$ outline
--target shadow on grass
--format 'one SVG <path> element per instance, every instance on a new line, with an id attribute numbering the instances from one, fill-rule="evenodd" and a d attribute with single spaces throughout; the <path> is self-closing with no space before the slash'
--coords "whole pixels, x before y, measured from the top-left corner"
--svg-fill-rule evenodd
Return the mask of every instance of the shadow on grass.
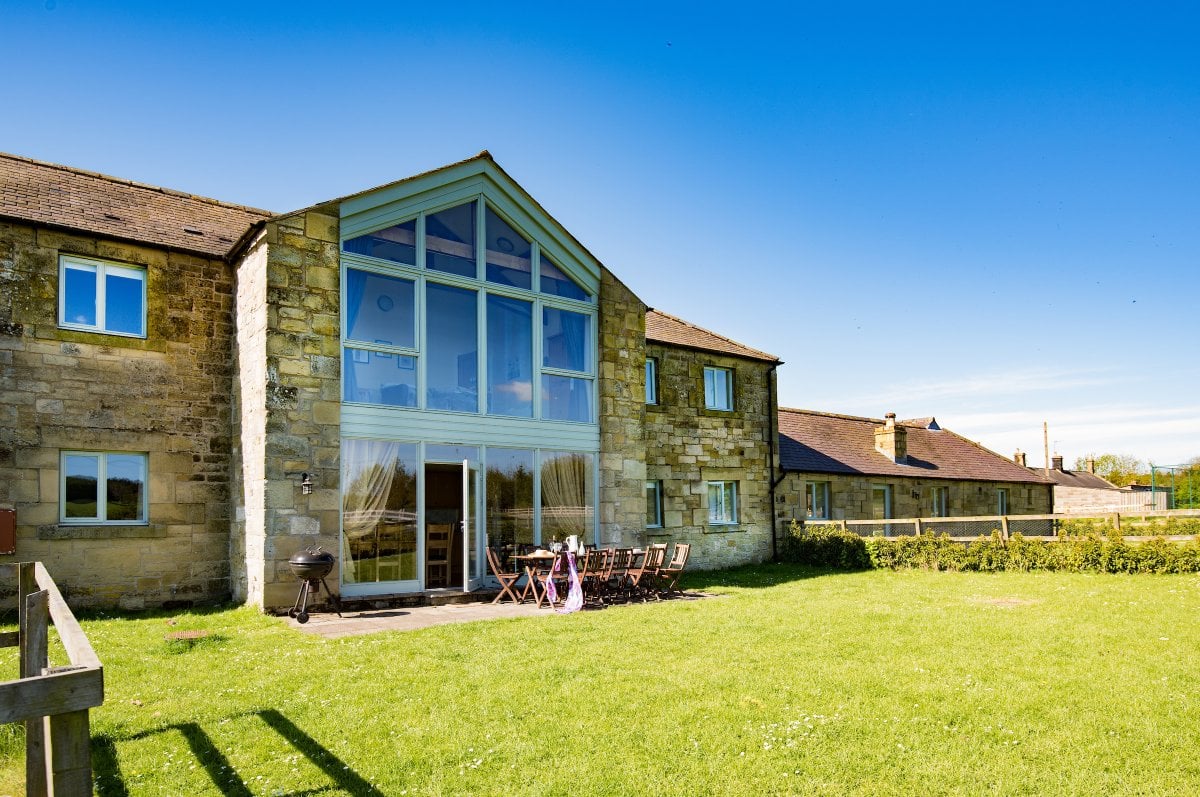
<path id="1" fill-rule="evenodd" d="M 121 771 L 116 749 L 117 742 L 133 742 L 166 732 L 178 732 L 183 736 L 191 751 L 217 789 L 226 797 L 253 797 L 253 793 L 229 761 L 198 723 L 179 723 L 152 729 L 120 739 L 105 735 L 92 739 L 92 760 L 95 776 L 96 794 L 102 797 L 129 797 L 129 791 Z M 341 760 L 276 710 L 254 712 L 264 723 L 287 741 L 330 779 L 341 791 L 364 797 L 383 797 L 382 793 L 346 765 Z M 323 787 L 290 793 L 287 797 L 325 793 L 330 787 Z"/>
<path id="2" fill-rule="evenodd" d="M 834 575 L 844 575 L 854 571 L 842 570 L 787 563 L 766 563 L 755 565 L 747 565 L 725 570 L 705 571 L 692 571 L 684 575 L 682 586 L 688 591 L 707 591 L 727 587 L 744 589 L 767 588 L 818 577 Z"/>

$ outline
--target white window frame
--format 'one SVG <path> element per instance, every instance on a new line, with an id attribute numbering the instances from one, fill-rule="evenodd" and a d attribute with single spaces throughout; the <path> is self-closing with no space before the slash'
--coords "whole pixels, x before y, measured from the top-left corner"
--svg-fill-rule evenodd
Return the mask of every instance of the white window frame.
<path id="1" fill-rule="evenodd" d="M 808 481 L 805 487 L 805 519 L 810 520 L 830 520 L 831 509 L 829 504 L 830 490 L 830 481 Z M 817 505 L 818 494 L 821 498 L 821 504 L 824 508 L 824 514 L 816 514 L 814 510 Z"/>
<path id="2" fill-rule="evenodd" d="M 662 480 L 646 480 L 646 490 L 648 494 L 653 491 L 656 520 L 654 523 L 647 523 L 647 528 L 658 529 L 663 528 L 663 507 Z"/>
<path id="3" fill-rule="evenodd" d="M 733 384 L 733 369 L 715 366 L 704 366 L 704 375 L 705 409 L 723 411 L 732 411 L 734 407 Z M 718 385 L 724 388 L 718 393 Z"/>
<path id="4" fill-rule="evenodd" d="M 58 277 L 58 324 L 60 328 L 142 339 L 147 338 L 147 285 L 148 277 L 147 268 L 109 261 L 70 255 L 60 255 Z M 106 276 L 109 272 L 118 273 L 126 277 L 139 279 L 141 287 L 141 330 L 137 333 L 106 329 L 107 315 Z M 96 278 L 95 306 L 96 324 L 85 324 L 66 320 L 66 271 L 71 269 L 94 272 Z"/>
<path id="5" fill-rule="evenodd" d="M 997 488 L 997 505 L 998 515 L 1005 516 L 1009 514 L 1009 492 L 1008 488 Z"/>
<path id="6" fill-rule="evenodd" d="M 147 452 L 111 451 L 94 451 L 62 450 L 60 454 L 59 465 L 59 496 L 58 505 L 60 525 L 119 525 L 142 526 L 149 524 L 149 458 Z M 110 455 L 141 457 L 143 463 L 142 470 L 144 476 L 141 507 L 140 509 L 141 519 L 133 520 L 107 520 L 107 489 L 108 473 L 107 460 Z M 96 516 L 90 518 L 66 517 L 66 460 L 68 456 L 77 457 L 91 457 L 97 459 L 97 507 Z"/>
<path id="7" fill-rule="evenodd" d="M 705 495 L 709 513 L 708 525 L 717 526 L 737 525 L 738 521 L 738 503 L 737 494 L 738 481 L 708 481 Z M 714 487 L 718 490 L 719 499 L 717 508 L 718 514 L 714 515 L 712 497 Z"/>
<path id="8" fill-rule="evenodd" d="M 892 503 L 892 486 L 889 484 L 871 484 L 872 511 L 872 518 L 879 520 L 888 520 L 892 518 L 892 514 L 893 508 Z M 884 514 L 883 518 L 874 518 L 874 496 L 876 490 L 882 490 L 884 494 Z"/>
<path id="9" fill-rule="evenodd" d="M 645 363 L 645 403 L 648 405 L 658 405 L 658 387 L 657 358 L 647 357 Z"/>
<path id="10" fill-rule="evenodd" d="M 949 486 L 936 486 L 932 488 L 932 517 L 949 517 Z"/>

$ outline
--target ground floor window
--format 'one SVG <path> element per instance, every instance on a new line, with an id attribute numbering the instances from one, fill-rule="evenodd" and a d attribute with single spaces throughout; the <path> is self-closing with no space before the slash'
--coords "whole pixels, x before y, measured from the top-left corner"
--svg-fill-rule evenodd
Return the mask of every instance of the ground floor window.
<path id="1" fill-rule="evenodd" d="M 731 481 L 718 481 L 716 482 L 708 482 L 707 489 L 709 512 L 709 524 L 714 525 L 737 524 L 737 482 Z"/>
<path id="2" fill-rule="evenodd" d="M 148 519 L 148 500 L 147 491 L 148 455 L 143 453 L 68 451 L 61 454 L 60 485 L 60 520 L 64 523 L 119 524 L 145 524 Z"/>
<path id="3" fill-rule="evenodd" d="M 932 517 L 949 517 L 949 487 L 942 486 L 932 488 Z"/>
<path id="4" fill-rule="evenodd" d="M 663 524 L 662 515 L 662 482 L 655 480 L 645 482 L 646 498 L 646 528 L 661 528 Z"/>
<path id="5" fill-rule="evenodd" d="M 872 518 L 877 520 L 888 519 L 892 517 L 891 489 L 890 485 L 872 485 Z"/>
<path id="6" fill-rule="evenodd" d="M 1009 514 L 1009 490 L 1006 488 L 999 488 L 997 491 L 997 498 L 998 514 L 1003 516 Z"/>
<path id="7" fill-rule="evenodd" d="M 829 498 L 830 486 L 829 482 L 806 482 L 806 518 L 810 520 L 820 520 L 829 519 Z"/>

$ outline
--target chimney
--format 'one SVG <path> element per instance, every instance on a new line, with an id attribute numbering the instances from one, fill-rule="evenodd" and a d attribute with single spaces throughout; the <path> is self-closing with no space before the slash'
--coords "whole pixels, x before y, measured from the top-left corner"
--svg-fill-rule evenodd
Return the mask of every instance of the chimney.
<path id="1" fill-rule="evenodd" d="M 1095 458 L 1090 456 L 1086 460 L 1086 469 L 1088 473 L 1095 474 Z"/>
<path id="2" fill-rule="evenodd" d="M 884 426 L 875 428 L 874 433 L 876 450 L 897 464 L 906 464 L 907 458 L 907 430 L 903 427 L 897 426 L 895 421 L 896 417 L 895 413 L 886 413 Z"/>
<path id="3" fill-rule="evenodd" d="M 1052 469 L 1058 471 L 1063 471 L 1063 455 L 1057 454 L 1052 457 Z"/>
<path id="4" fill-rule="evenodd" d="M 1013 459 L 1015 463 L 1022 467 L 1027 467 L 1026 460 L 1026 454 L 1018 449 L 1015 453 Z"/>

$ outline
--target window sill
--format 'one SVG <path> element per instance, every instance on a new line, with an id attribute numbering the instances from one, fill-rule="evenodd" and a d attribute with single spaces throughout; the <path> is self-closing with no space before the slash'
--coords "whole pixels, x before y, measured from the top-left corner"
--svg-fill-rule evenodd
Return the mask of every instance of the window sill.
<path id="1" fill-rule="evenodd" d="M 706 525 L 703 530 L 703 534 L 716 534 L 739 533 L 743 533 L 748 530 L 741 525 L 733 522 L 733 524 L 714 524 Z"/>
<path id="2" fill-rule="evenodd" d="M 119 539 L 164 538 L 168 536 L 166 526 L 159 524 L 127 525 L 116 525 L 96 524 L 90 525 L 60 524 L 38 526 L 37 535 L 39 540 Z"/>

